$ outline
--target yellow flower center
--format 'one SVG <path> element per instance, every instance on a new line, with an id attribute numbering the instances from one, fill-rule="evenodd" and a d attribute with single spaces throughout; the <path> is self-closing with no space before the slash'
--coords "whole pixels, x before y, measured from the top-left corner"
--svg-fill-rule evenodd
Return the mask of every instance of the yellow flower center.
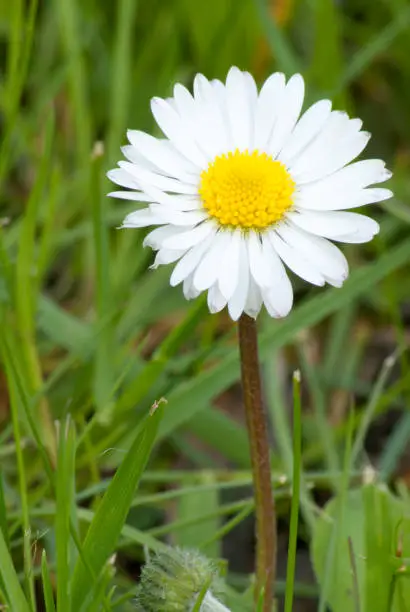
<path id="1" fill-rule="evenodd" d="M 263 230 L 281 219 L 286 211 L 292 207 L 295 188 L 295 183 L 283 164 L 267 154 L 256 151 L 249 153 L 236 151 L 216 157 L 202 173 L 199 190 L 204 207 L 211 217 L 215 218 L 221 226 L 232 226 L 247 229 Z"/>

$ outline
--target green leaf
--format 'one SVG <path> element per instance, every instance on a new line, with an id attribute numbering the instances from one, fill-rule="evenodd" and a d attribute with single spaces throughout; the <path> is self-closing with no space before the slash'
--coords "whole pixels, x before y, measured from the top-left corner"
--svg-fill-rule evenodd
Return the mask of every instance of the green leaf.
<path id="1" fill-rule="evenodd" d="M 21 588 L 16 570 L 13 565 L 13 562 L 9 553 L 2 531 L 0 529 L 0 572 L 6 593 L 7 599 L 11 610 L 21 612 L 30 612 L 29 606 Z"/>
<path id="2" fill-rule="evenodd" d="M 85 567 L 83 562 L 80 558 L 75 566 L 72 584 L 72 612 L 79 612 L 84 609 L 90 600 L 94 577 L 98 578 L 113 550 L 123 527 L 137 486 L 148 459 L 155 440 L 158 426 L 161 419 L 163 407 L 159 407 L 154 413 L 149 415 L 140 428 L 133 442 L 110 484 L 97 510 L 93 520 L 88 530 L 83 546 L 83 553 L 95 576 L 90 576 Z"/>
<path id="3" fill-rule="evenodd" d="M 178 505 L 178 516 L 182 521 L 186 519 L 208 513 L 213 516 L 206 521 L 201 522 L 200 530 L 196 524 L 185 526 L 177 532 L 176 542 L 179 546 L 189 548 L 199 548 L 203 542 L 212 542 L 204 546 L 203 551 L 207 556 L 214 558 L 219 558 L 221 553 L 220 548 L 220 542 L 212 539 L 213 534 L 218 530 L 221 521 L 217 515 L 219 506 L 219 493 L 217 488 L 205 491 L 194 491 L 185 495 L 181 496 Z M 216 480 L 211 472 L 204 472 L 203 479 L 204 484 L 211 484 Z"/>
<path id="4" fill-rule="evenodd" d="M 338 522 L 338 498 L 332 499 L 327 505 L 324 512 L 318 520 L 314 531 L 311 551 L 315 572 L 322 587 L 327 568 L 329 542 L 336 536 L 340 543 L 335 560 L 330 571 L 331 578 L 327 594 L 327 602 L 334 612 L 354 612 L 357 608 L 354 599 L 354 588 L 352 572 L 352 565 L 349 555 L 348 539 L 350 538 L 355 560 L 355 568 L 359 594 L 360 609 L 364 611 L 381 612 L 401 612 L 399 594 L 405 597 L 405 601 L 410 601 L 410 582 L 402 577 L 392 598 L 392 585 L 396 579 L 394 577 L 402 563 L 402 559 L 394 556 L 401 543 L 403 557 L 410 557 L 410 525 L 404 519 L 406 508 L 403 502 L 389 493 L 385 486 L 369 484 L 360 489 L 350 491 L 346 496 L 343 511 L 343 521 Z"/>
<path id="5" fill-rule="evenodd" d="M 209 405 L 208 408 L 197 414 L 195 418 L 189 423 L 188 428 L 190 432 L 196 435 L 199 439 L 219 452 L 224 457 L 237 466 L 245 469 L 250 468 L 250 455 L 248 437 L 244 427 L 229 416 L 216 409 Z"/>

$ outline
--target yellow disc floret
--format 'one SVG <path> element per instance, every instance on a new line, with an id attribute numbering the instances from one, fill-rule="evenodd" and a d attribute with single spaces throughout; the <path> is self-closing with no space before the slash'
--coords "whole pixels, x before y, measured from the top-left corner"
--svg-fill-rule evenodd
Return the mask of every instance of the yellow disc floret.
<path id="1" fill-rule="evenodd" d="M 267 154 L 256 151 L 250 153 L 237 151 L 217 156 L 201 174 L 201 179 L 199 189 L 204 208 L 208 211 L 209 215 L 217 220 L 220 225 L 262 230 L 270 226 L 281 219 L 286 211 L 292 207 L 295 184 L 284 165 Z"/>

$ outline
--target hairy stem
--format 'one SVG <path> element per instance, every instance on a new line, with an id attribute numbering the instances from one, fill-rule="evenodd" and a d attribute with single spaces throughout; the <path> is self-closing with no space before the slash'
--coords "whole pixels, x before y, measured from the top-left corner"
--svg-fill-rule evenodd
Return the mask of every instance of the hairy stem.
<path id="1" fill-rule="evenodd" d="M 264 592 L 264 599 L 263 612 L 270 612 L 272 608 L 273 593 L 276 568 L 276 517 L 271 482 L 271 474 L 269 445 L 267 433 L 267 425 L 262 400 L 258 353 L 256 323 L 252 318 L 244 314 L 239 321 L 239 338 L 243 394 L 250 447 L 254 488 L 256 519 L 256 580 L 255 599 L 259 599 L 262 588 Z"/>

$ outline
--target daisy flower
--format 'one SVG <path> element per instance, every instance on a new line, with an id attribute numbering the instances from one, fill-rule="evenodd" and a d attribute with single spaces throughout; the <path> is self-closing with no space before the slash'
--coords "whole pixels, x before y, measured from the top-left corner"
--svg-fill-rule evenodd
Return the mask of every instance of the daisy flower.
<path id="1" fill-rule="evenodd" d="M 112 192 L 111 196 L 136 201 L 144 207 L 126 216 L 123 225 L 126 229 L 158 226 L 146 236 L 143 244 L 157 251 L 153 266 L 176 263 L 169 280 L 172 286 L 182 283 L 185 297 L 191 300 L 206 290 L 210 312 L 218 312 L 227 306 L 232 319 L 237 320 L 244 312 L 255 319 L 263 304 L 272 317 L 284 317 L 292 308 L 293 292 L 286 268 L 313 285 L 330 284 L 339 288 L 348 275 L 348 263 L 341 251 L 331 242 L 362 243 L 369 241 L 380 230 L 377 222 L 362 214 L 344 211 L 387 199 L 393 194 L 387 189 L 370 187 L 391 177 L 382 160 L 373 159 L 351 163 L 364 149 L 370 137 L 359 119 L 350 119 L 346 113 L 332 110 L 330 100 L 319 100 L 301 115 L 304 96 L 304 80 L 298 73 L 286 81 L 282 73 L 273 73 L 258 92 L 253 76 L 234 67 L 229 70 L 225 84 L 218 80 L 209 81 L 199 73 L 194 79 L 193 95 L 181 84 L 175 85 L 172 99 L 153 98 L 151 105 L 153 115 L 165 138 L 157 138 L 140 131 L 128 130 L 129 145 L 122 148 L 126 160 L 107 174 L 112 181 L 127 190 Z"/>

